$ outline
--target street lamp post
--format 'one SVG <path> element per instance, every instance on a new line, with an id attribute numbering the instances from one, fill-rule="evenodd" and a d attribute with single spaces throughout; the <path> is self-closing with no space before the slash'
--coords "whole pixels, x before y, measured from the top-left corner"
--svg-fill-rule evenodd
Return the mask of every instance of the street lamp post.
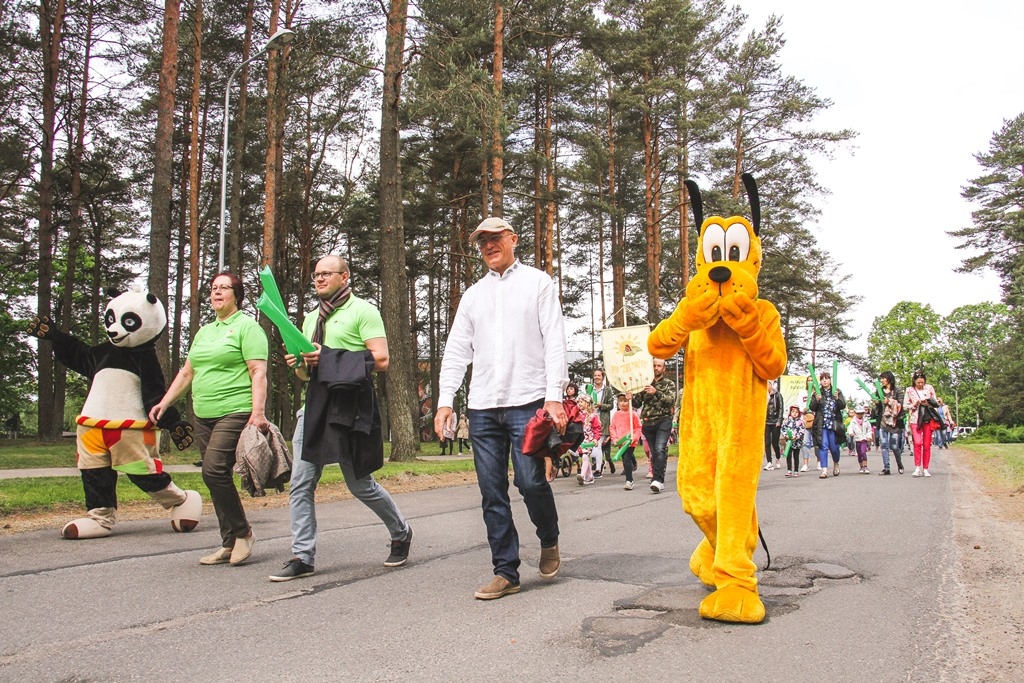
<path id="1" fill-rule="evenodd" d="M 291 43 L 296 34 L 291 30 L 282 28 L 276 31 L 256 54 L 242 62 L 232 73 L 227 81 L 225 92 L 223 136 L 220 211 L 220 219 L 218 265 L 218 272 L 223 272 L 225 267 L 225 235 L 226 201 L 227 195 L 226 184 L 229 128 L 230 114 L 229 110 L 231 86 L 232 82 L 245 66 L 265 53 L 271 48 Z"/>

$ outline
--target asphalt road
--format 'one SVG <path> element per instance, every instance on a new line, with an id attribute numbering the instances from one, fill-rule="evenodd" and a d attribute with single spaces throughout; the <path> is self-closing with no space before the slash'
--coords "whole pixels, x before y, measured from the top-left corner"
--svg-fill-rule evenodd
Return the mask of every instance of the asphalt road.
<path id="1" fill-rule="evenodd" d="M 635 491 L 622 490 L 623 477 L 607 475 L 591 487 L 560 477 L 554 484 L 560 517 L 563 569 L 552 583 L 537 576 L 538 544 L 521 499 L 514 493 L 514 509 L 522 543 L 522 593 L 491 601 L 474 600 L 473 590 L 490 579 L 490 561 L 475 485 L 395 496 L 416 531 L 409 565 L 389 570 L 381 566 L 388 550 L 384 526 L 356 500 L 322 505 L 315 576 L 282 584 L 266 579 L 289 558 L 288 509 L 263 509 L 256 500 L 245 500 L 258 539 L 252 560 L 238 567 L 198 565 L 198 558 L 219 544 L 215 518 L 207 516 L 192 534 L 175 534 L 167 521 L 124 522 L 109 539 L 62 541 L 57 529 L 0 537 L 0 681 L 612 681 L 959 681 L 971 678 L 964 668 L 971 638 L 959 622 L 964 590 L 956 575 L 950 470 L 943 450 L 935 455 L 930 479 L 856 474 L 856 459 L 843 456 L 843 475 L 820 481 L 813 472 L 791 481 L 780 472 L 762 472 L 758 503 L 762 529 L 772 555 L 772 566 L 759 576 L 769 618 L 757 626 L 702 621 L 695 610 L 705 592 L 686 566 L 699 532 L 683 511 L 672 480 L 664 493 L 653 495 L 641 478 Z M 881 469 L 877 451 L 870 456 L 873 472 Z"/>

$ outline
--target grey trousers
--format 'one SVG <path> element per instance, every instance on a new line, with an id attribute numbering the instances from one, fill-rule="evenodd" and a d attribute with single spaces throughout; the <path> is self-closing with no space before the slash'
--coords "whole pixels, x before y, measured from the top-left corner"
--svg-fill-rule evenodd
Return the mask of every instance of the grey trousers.
<path id="1" fill-rule="evenodd" d="M 307 564 L 314 565 L 317 527 L 314 497 L 324 467 L 301 459 L 303 436 L 304 411 L 300 409 L 296 414 L 297 420 L 292 442 L 293 460 L 289 497 L 293 555 Z M 371 474 L 357 480 L 351 461 L 342 460 L 339 464 L 349 491 L 383 521 L 390 534 L 391 540 L 407 541 L 409 534 L 409 526 L 388 492 L 376 482 Z"/>

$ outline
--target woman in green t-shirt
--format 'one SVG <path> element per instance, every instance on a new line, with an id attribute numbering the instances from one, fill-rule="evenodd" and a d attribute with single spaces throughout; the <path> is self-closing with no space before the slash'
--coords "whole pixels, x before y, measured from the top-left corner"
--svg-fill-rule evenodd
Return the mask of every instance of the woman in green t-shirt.
<path id="1" fill-rule="evenodd" d="M 245 299 L 243 283 L 237 275 L 225 272 L 214 276 L 210 286 L 210 301 L 217 318 L 200 328 L 191 344 L 187 360 L 162 399 L 150 412 L 150 419 L 155 421 L 191 387 L 196 441 L 202 456 L 202 473 L 218 518 L 222 541 L 221 547 L 199 560 L 201 564 L 241 564 L 251 555 L 255 537 L 245 515 L 233 476 L 237 443 L 242 430 L 250 424 L 265 432 L 270 428 L 265 413 L 268 343 L 266 335 L 254 319 L 239 310 L 239 302 Z"/>

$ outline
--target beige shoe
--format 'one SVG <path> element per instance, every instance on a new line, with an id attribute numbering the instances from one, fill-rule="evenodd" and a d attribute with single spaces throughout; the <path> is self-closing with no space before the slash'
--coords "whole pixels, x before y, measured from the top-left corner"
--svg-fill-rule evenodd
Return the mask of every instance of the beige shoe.
<path id="1" fill-rule="evenodd" d="M 205 565 L 212 565 L 228 563 L 231 557 L 233 551 L 232 548 L 224 548 L 222 547 L 210 554 L 199 559 L 199 563 Z"/>
<path id="2" fill-rule="evenodd" d="M 475 599 L 488 600 L 500 598 L 506 595 L 514 594 L 520 592 L 520 584 L 511 582 L 507 579 L 499 575 L 495 575 L 493 579 L 488 584 L 477 589 L 474 595 Z"/>
<path id="3" fill-rule="evenodd" d="M 558 573 L 560 565 L 560 560 L 558 544 L 550 548 L 542 548 L 539 565 L 540 577 L 547 579 L 554 578 Z"/>
<path id="4" fill-rule="evenodd" d="M 230 564 L 234 566 L 240 564 L 249 558 L 256 540 L 253 530 L 251 528 L 249 534 L 246 538 L 236 538 L 234 546 L 230 554 Z"/>

